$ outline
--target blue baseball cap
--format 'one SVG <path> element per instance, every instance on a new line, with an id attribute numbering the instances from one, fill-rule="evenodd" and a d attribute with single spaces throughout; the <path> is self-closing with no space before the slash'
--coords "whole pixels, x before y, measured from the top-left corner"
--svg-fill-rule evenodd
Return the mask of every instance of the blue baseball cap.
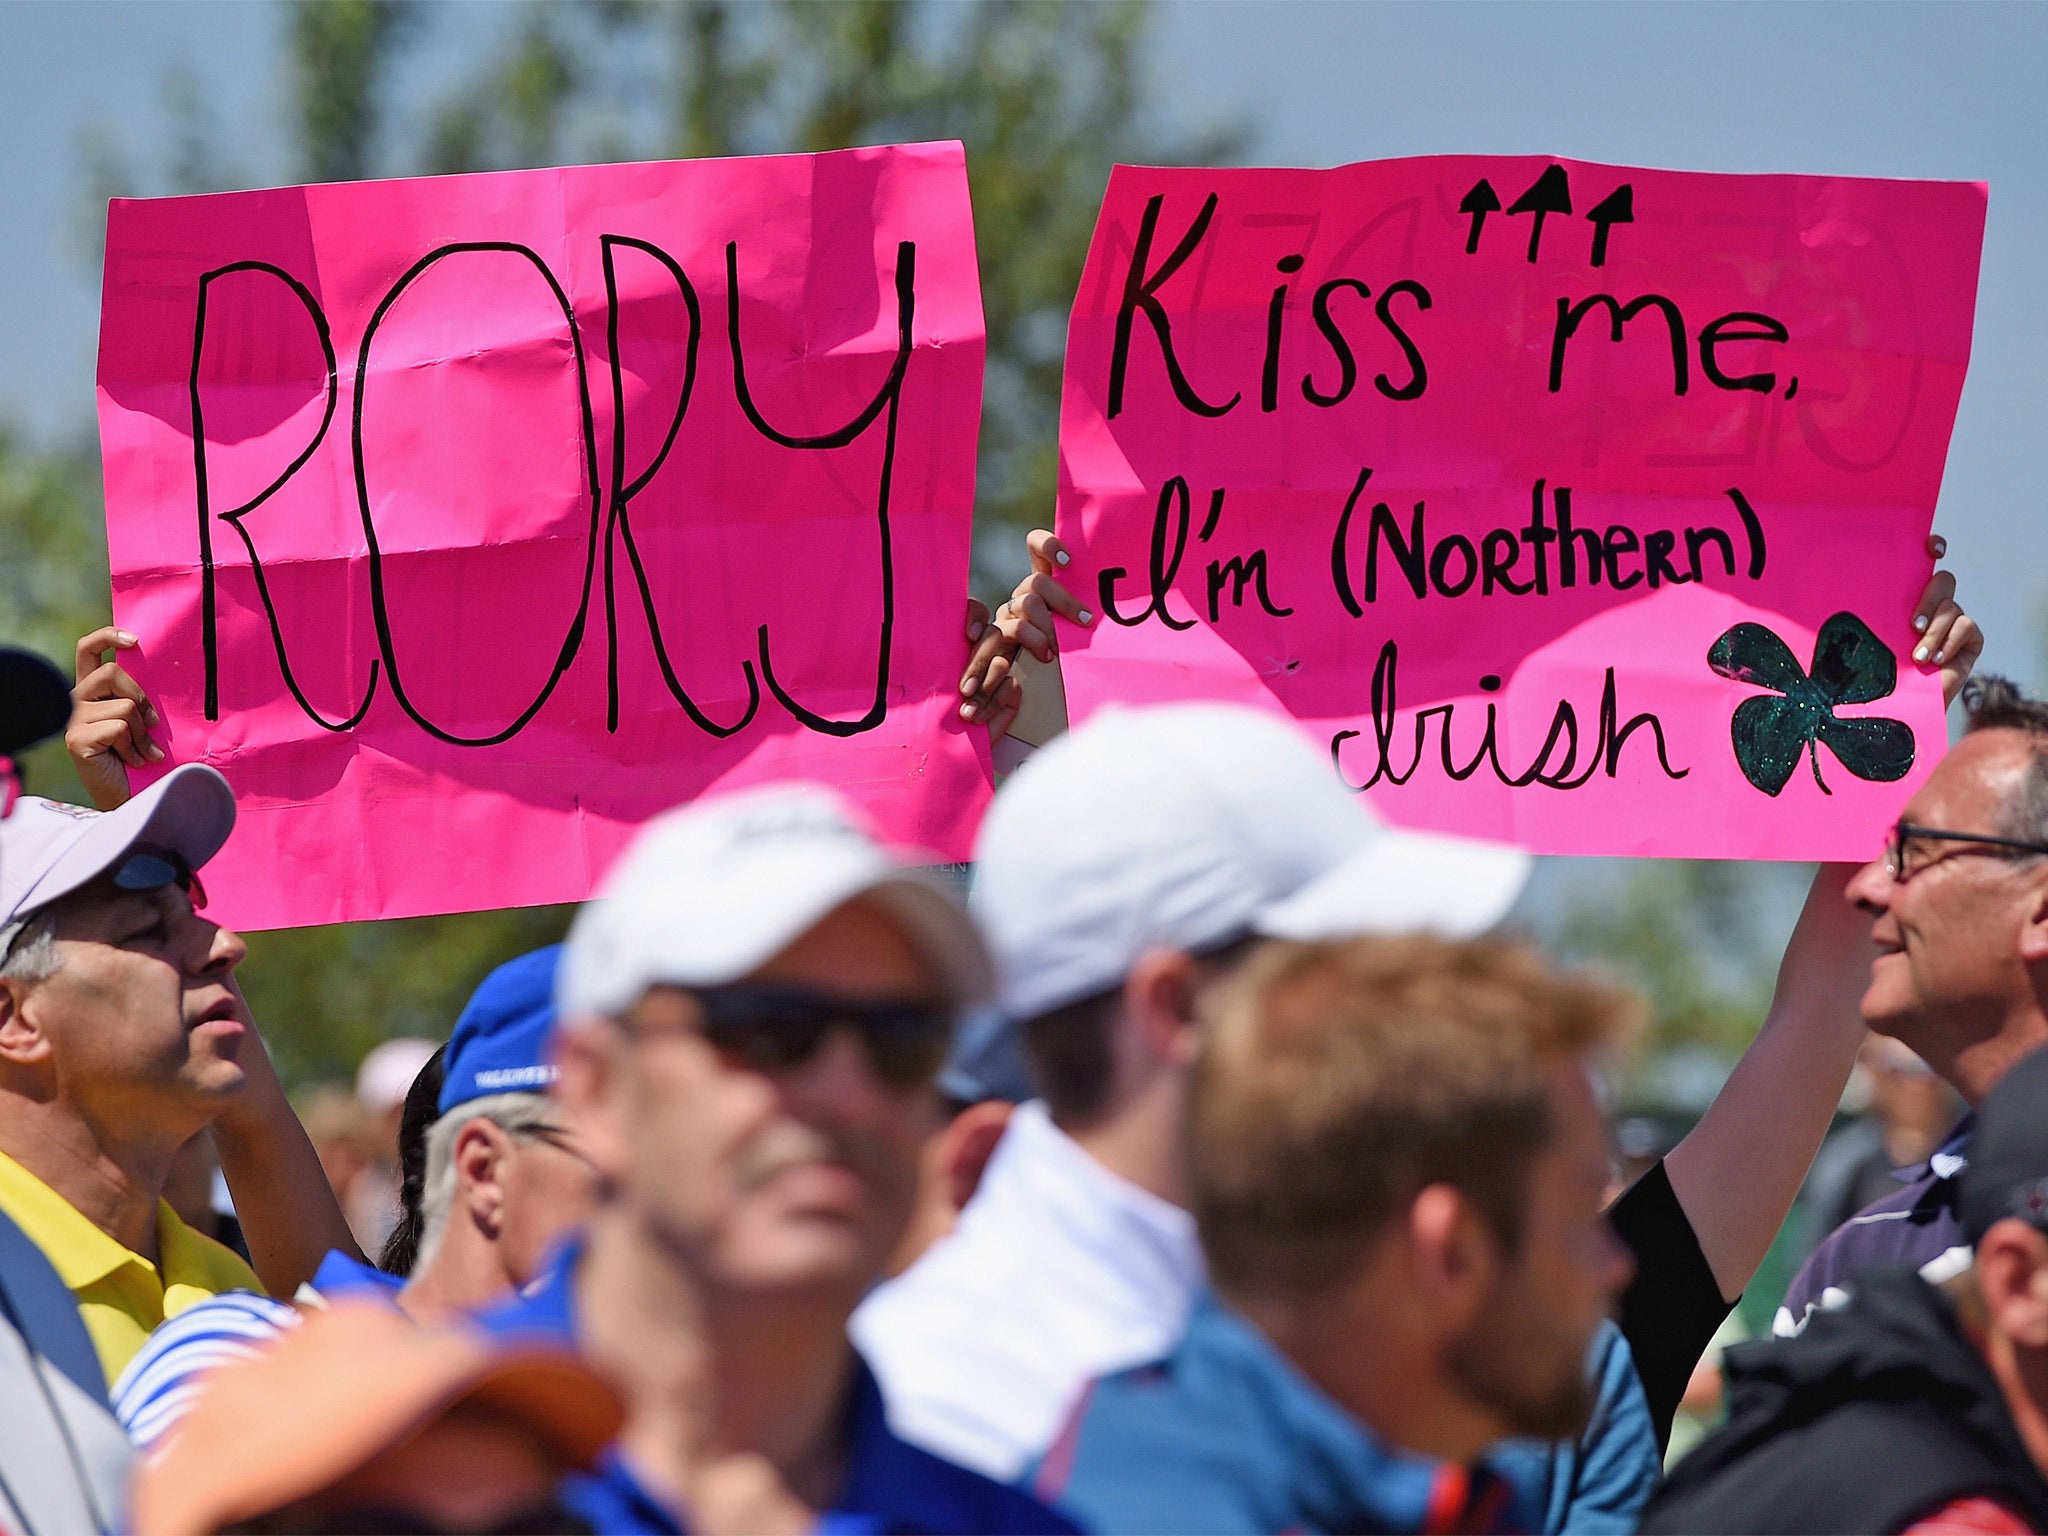
<path id="1" fill-rule="evenodd" d="M 498 967 L 485 978 L 459 1017 L 445 1052 L 445 1079 L 437 1102 L 440 1114 L 473 1100 L 503 1092 L 543 1092 L 558 1075 L 546 1052 L 556 1019 L 554 1000 L 556 972 L 563 946 L 557 944 L 523 955 Z"/>

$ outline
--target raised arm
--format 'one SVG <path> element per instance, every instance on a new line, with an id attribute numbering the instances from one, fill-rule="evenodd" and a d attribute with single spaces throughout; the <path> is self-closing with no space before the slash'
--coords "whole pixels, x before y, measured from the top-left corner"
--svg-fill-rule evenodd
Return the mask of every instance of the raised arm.
<path id="1" fill-rule="evenodd" d="M 243 1040 L 239 1060 L 246 1073 L 245 1087 L 212 1124 L 215 1145 L 256 1272 L 271 1295 L 287 1299 L 314 1274 L 326 1252 L 335 1248 L 356 1259 L 362 1256 L 302 1123 L 292 1108 L 244 1000 L 242 1017 L 251 1027 Z"/>
<path id="2" fill-rule="evenodd" d="M 1858 1009 L 1874 954 L 1867 917 L 1846 900 L 1844 889 L 1856 865 L 1823 865 L 1819 870 L 1780 967 L 1773 1001 L 1763 1025 L 1697 1126 L 1665 1159 L 1665 1172 L 1725 1298 L 1734 1299 L 1748 1285 L 1788 1213 L 1830 1123 L 1865 1032 Z M 1941 666 L 1945 701 L 1955 700 L 1982 650 L 1983 636 L 1954 600 L 1954 577 L 1938 571 L 1926 588 L 1912 619 L 1915 660 Z M 1946 550 L 1943 540 L 1929 544 L 1937 558 Z"/>

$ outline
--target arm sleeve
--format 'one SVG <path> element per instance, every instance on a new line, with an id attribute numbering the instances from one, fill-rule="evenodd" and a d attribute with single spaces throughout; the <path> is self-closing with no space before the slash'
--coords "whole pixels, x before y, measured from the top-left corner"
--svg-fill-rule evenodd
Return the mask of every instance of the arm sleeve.
<path id="1" fill-rule="evenodd" d="M 122 1373 L 111 1394 L 114 1415 L 137 1449 L 148 1451 L 160 1444 L 192 1405 L 206 1376 L 220 1366 L 253 1357 L 301 1319 L 295 1308 L 254 1293 L 230 1291 L 201 1302 L 161 1324 Z"/>
<path id="2" fill-rule="evenodd" d="M 1724 1297 L 1660 1160 L 1616 1200 L 1607 1212 L 1611 1225 L 1635 1258 L 1635 1276 L 1621 1297 L 1618 1320 L 1642 1384 L 1659 1450 L 1668 1446 L 1673 1419 L 1692 1372 L 1735 1303 Z"/>

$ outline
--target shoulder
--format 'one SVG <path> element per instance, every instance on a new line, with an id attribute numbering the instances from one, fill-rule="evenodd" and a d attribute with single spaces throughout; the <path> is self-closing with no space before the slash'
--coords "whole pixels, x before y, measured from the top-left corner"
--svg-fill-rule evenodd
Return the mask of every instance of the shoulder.
<path id="1" fill-rule="evenodd" d="M 302 1319 L 295 1308 L 258 1293 L 229 1290 L 193 1304 L 155 1329 L 121 1374 L 110 1395 L 115 1416 L 137 1446 L 148 1447 L 163 1437 L 182 1415 L 204 1376 L 225 1364 L 253 1356 Z"/>
<path id="2" fill-rule="evenodd" d="M 914 1494 L 916 1506 L 912 1520 L 894 1528 L 939 1531 L 974 1531 L 996 1536 L 1066 1536 L 1081 1529 L 1073 1520 L 1030 1491 L 1001 1482 L 910 1445 L 900 1442 L 897 1495 Z"/>

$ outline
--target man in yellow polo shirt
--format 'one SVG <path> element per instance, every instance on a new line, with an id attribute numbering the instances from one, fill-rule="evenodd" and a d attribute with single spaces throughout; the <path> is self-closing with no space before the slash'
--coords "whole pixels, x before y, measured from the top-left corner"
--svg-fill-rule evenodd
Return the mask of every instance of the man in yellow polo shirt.
<path id="1" fill-rule="evenodd" d="M 224 843 L 236 820 L 232 790 L 214 770 L 188 764 L 108 813 L 24 796 L 0 826 L 0 1207 L 39 1245 L 75 1296 L 110 1383 L 157 1323 L 227 1288 L 290 1290 L 310 1275 L 326 1247 L 351 1244 L 310 1145 L 288 1106 L 232 976 L 247 950 L 239 936 L 200 915 L 206 897 L 196 872 Z M 161 1197 L 172 1159 L 183 1143 L 212 1124 L 257 1267 L 184 1225 Z"/>

